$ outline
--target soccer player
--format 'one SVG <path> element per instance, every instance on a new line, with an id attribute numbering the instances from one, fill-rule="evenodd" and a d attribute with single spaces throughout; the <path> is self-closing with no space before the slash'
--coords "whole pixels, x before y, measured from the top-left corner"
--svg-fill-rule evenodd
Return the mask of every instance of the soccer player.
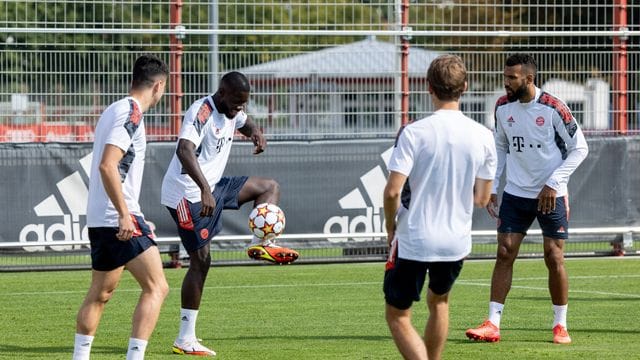
<path id="1" fill-rule="evenodd" d="M 511 287 L 513 267 L 520 246 L 533 220 L 537 219 L 543 234 L 544 260 L 548 270 L 548 284 L 553 306 L 554 318 L 552 329 L 554 343 L 566 344 L 572 342 L 567 330 L 566 318 L 568 299 L 568 282 L 564 262 L 563 246 L 568 236 L 568 223 L 569 213 L 567 185 L 570 176 L 588 154 L 588 147 L 580 127 L 566 104 L 556 97 L 543 91 L 535 85 L 537 65 L 533 57 L 526 54 L 514 54 L 506 59 L 504 70 L 504 83 L 506 95 L 497 100 L 495 111 L 495 139 L 498 156 L 498 167 L 490 202 L 487 208 L 490 215 L 498 218 L 497 255 L 492 277 L 488 319 L 477 328 L 465 331 L 468 338 L 475 340 L 493 342 L 500 340 L 500 322 L 506 297 Z M 498 183 L 506 164 L 507 169 L 506 182 L 498 215 L 496 214 Z"/>
<path id="2" fill-rule="evenodd" d="M 158 249 L 153 239 L 153 233 L 145 221 L 138 202 L 141 188 L 145 155 L 146 141 L 143 113 L 158 103 L 164 93 L 169 71 L 167 66 L 163 61 L 152 55 L 142 55 L 135 61 L 129 96 L 115 102 L 103 112 L 96 126 L 89 185 L 87 219 L 88 233 L 91 245 L 92 271 L 92 282 L 84 301 L 78 311 L 73 360 L 89 359 L 92 342 L 105 306 L 114 293 L 125 267 L 129 270 L 141 287 L 142 292 L 133 315 L 133 323 L 126 359 L 143 359 L 148 340 L 156 324 L 162 304 L 169 291 Z"/>
<path id="3" fill-rule="evenodd" d="M 384 280 L 384 290 L 386 305 L 386 319 L 397 348 L 405 359 L 440 359 L 445 345 L 449 323 L 448 305 L 449 293 L 463 266 L 463 260 L 471 251 L 472 214 L 474 205 L 482 208 L 488 204 L 497 161 L 494 141 L 490 130 L 467 117 L 459 110 L 459 98 L 467 88 L 467 73 L 463 62 L 457 55 L 441 55 L 432 62 L 427 72 L 428 90 L 436 110 L 433 115 L 406 125 L 400 132 L 388 166 L 389 176 L 384 192 L 384 209 L 389 253 Z M 429 313 L 423 339 L 411 323 L 411 306 L 414 301 L 419 301 L 427 273 L 429 280 L 426 297 Z"/>
<path id="4" fill-rule="evenodd" d="M 280 196 L 279 184 L 273 179 L 243 176 L 223 177 L 223 172 L 228 160 L 236 129 L 252 140 L 255 146 L 254 154 L 261 154 L 266 146 L 266 140 L 259 128 L 249 119 L 243 110 L 249 98 L 250 86 L 248 79 L 240 72 L 231 72 L 224 75 L 215 94 L 200 99 L 194 102 L 184 116 L 175 153 L 163 180 L 161 201 L 168 209 L 176 223 L 181 242 L 189 254 L 190 264 L 182 284 L 180 324 L 179 333 L 173 345 L 173 353 L 212 356 L 216 353 L 199 343 L 196 336 L 195 327 L 205 281 L 211 264 L 210 241 L 222 228 L 222 209 L 237 209 L 246 202 L 254 201 L 254 205 L 266 202 L 277 204 Z M 296 251 L 278 246 L 270 241 L 262 241 L 254 237 L 247 254 L 257 260 L 264 260 L 276 263 L 291 263 L 299 257 Z"/>

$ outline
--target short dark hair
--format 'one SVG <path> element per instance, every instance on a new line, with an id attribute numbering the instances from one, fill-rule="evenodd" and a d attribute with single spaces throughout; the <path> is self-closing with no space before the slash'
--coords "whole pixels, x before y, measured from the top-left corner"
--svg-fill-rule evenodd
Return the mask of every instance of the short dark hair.
<path id="1" fill-rule="evenodd" d="M 505 62 L 505 66 L 509 67 L 513 66 L 520 65 L 532 72 L 535 79 L 537 71 L 537 64 L 535 59 L 531 55 L 522 53 L 517 53 L 508 57 Z"/>
<path id="2" fill-rule="evenodd" d="M 441 55 L 432 61 L 427 72 L 427 80 L 437 98 L 444 101 L 451 101 L 458 100 L 465 90 L 465 84 L 467 80 L 467 72 L 464 63 L 460 57 L 455 55 Z"/>
<path id="3" fill-rule="evenodd" d="M 220 87 L 224 87 L 226 89 L 231 91 L 250 92 L 251 87 L 249 81 L 245 75 L 237 71 L 233 71 L 224 75 L 221 79 L 220 83 Z"/>
<path id="4" fill-rule="evenodd" d="M 161 76 L 167 78 L 169 75 L 169 70 L 167 65 L 164 61 L 153 55 L 149 54 L 144 54 L 137 58 L 133 67 L 131 88 L 135 89 L 151 87 L 160 75 Z"/>

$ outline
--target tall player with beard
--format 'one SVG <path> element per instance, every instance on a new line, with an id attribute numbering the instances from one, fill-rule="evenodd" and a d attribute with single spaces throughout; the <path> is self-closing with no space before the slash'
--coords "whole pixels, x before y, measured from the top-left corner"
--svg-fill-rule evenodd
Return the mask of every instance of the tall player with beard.
<path id="1" fill-rule="evenodd" d="M 490 203 L 487 208 L 491 216 L 498 218 L 497 256 L 492 278 L 488 319 L 477 328 L 466 330 L 466 336 L 473 340 L 493 342 L 500 340 L 500 323 L 505 301 L 511 286 L 513 267 L 520 246 L 533 220 L 537 219 L 543 234 L 544 260 L 548 270 L 548 284 L 553 306 L 554 318 L 552 329 L 554 343 L 566 344 L 572 342 L 567 330 L 568 279 L 564 264 L 564 244 L 568 236 L 568 226 L 569 212 L 567 184 L 571 175 L 588 154 L 587 144 L 580 128 L 567 105 L 556 97 L 543 91 L 535 85 L 537 65 L 533 57 L 526 54 L 515 54 L 506 59 L 504 71 L 504 82 L 506 94 L 497 101 L 495 111 L 495 139 L 498 157 L 498 167 Z M 507 170 L 505 187 L 498 214 L 496 215 L 498 182 L 506 165 Z"/>

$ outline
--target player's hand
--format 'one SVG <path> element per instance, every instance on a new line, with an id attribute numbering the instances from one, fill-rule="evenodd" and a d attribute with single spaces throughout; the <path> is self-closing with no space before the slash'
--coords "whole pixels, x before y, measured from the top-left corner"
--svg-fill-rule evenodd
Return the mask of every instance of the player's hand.
<path id="1" fill-rule="evenodd" d="M 201 207 L 200 216 L 203 217 L 211 217 L 215 208 L 216 204 L 215 200 L 212 194 L 208 192 L 202 192 L 201 199 Z"/>
<path id="2" fill-rule="evenodd" d="M 135 230 L 135 226 L 134 225 L 130 215 L 128 213 L 124 216 L 120 216 L 118 219 L 119 228 L 118 226 L 118 233 L 116 234 L 116 238 L 121 241 L 126 241 L 130 240 Z"/>
<path id="3" fill-rule="evenodd" d="M 261 132 L 257 132 L 259 133 L 254 133 L 250 138 L 255 146 L 253 154 L 258 154 L 262 153 L 265 149 L 267 144 L 265 138 Z"/>
<path id="4" fill-rule="evenodd" d="M 486 208 L 489 214 L 492 218 L 497 219 L 498 217 L 498 205 L 497 194 L 492 194 L 491 193 L 489 202 L 486 207 Z"/>
<path id="5" fill-rule="evenodd" d="M 557 191 L 546 185 L 545 185 L 541 191 L 538 196 L 538 206 L 537 208 L 538 212 L 542 212 L 544 214 L 548 214 L 555 211 L 556 201 L 556 192 Z"/>

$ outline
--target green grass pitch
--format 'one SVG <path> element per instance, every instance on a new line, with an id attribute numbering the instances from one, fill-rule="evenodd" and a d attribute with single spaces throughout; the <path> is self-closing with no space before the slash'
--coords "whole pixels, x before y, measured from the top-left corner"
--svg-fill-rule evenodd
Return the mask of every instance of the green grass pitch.
<path id="1" fill-rule="evenodd" d="M 198 333 L 204 343 L 218 352 L 218 359 L 400 359 L 399 355 L 390 337 L 384 318 L 384 303 L 381 288 L 384 263 L 362 264 L 224 267 L 211 269 L 199 316 Z M 568 324 L 574 343 L 567 346 L 551 344 L 552 311 L 547 288 L 546 270 L 542 259 L 516 261 L 513 285 L 502 320 L 502 341 L 494 344 L 471 342 L 464 337 L 465 329 L 479 324 L 486 317 L 490 276 L 494 261 L 467 261 L 453 290 L 450 302 L 450 328 L 444 359 L 630 359 L 640 355 L 640 257 L 567 259 L 570 284 Z M 62 271 L 55 272 L 1 273 L 0 280 L 0 359 L 67 359 L 71 358 L 76 313 L 90 280 L 90 271 Z M 131 314 L 139 293 L 137 284 L 126 272 L 118 289 L 107 307 L 94 343 L 92 359 L 123 359 L 129 335 Z M 185 269 L 166 270 L 171 289 L 147 351 L 147 359 L 176 359 L 170 348 L 178 327 L 180 288 Z M 414 321 L 419 330 L 424 327 L 426 315 L 424 301 L 414 304 Z"/>

